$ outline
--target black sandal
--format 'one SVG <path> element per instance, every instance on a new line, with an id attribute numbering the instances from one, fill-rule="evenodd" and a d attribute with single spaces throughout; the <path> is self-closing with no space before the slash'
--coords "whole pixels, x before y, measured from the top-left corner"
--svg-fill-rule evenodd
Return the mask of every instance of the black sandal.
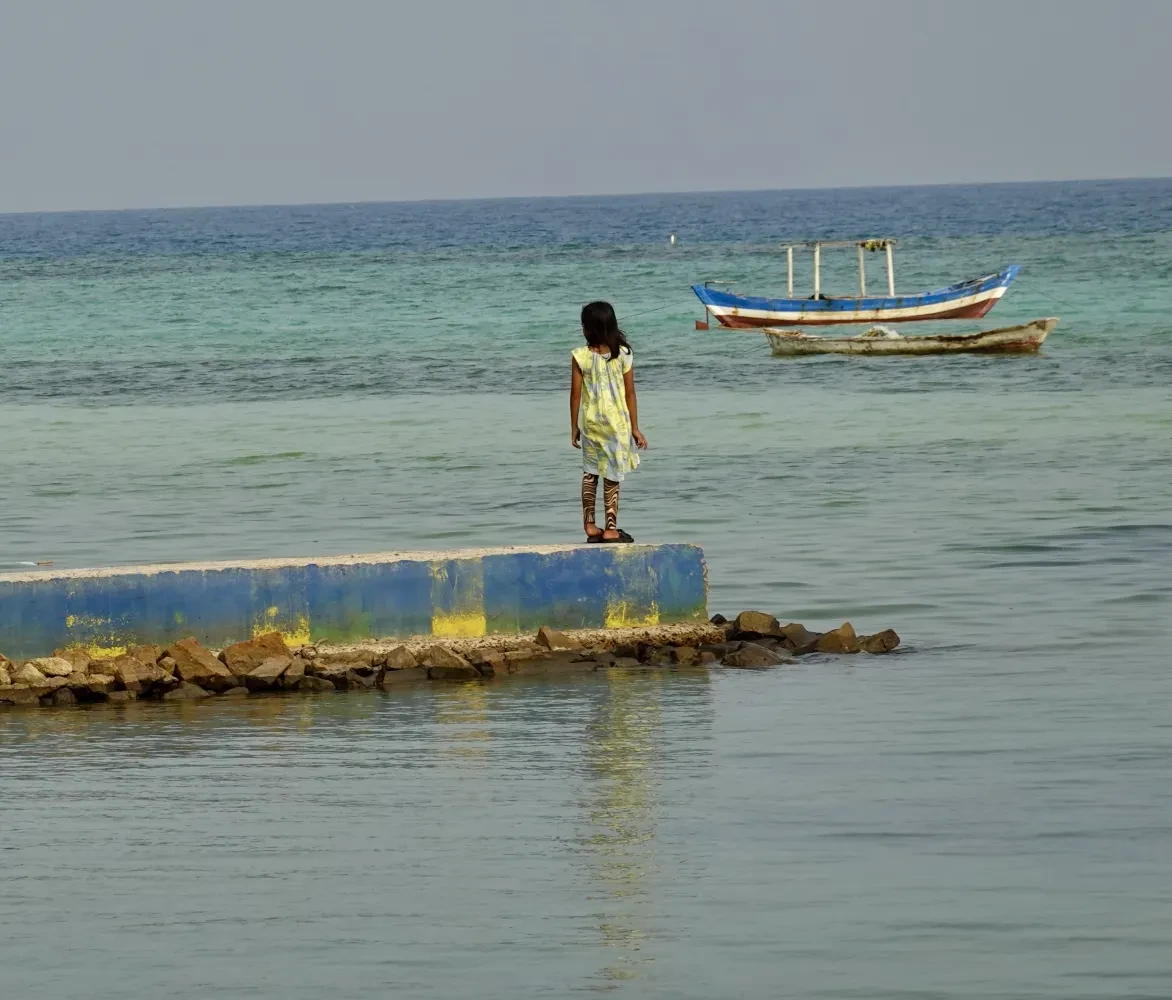
<path id="1" fill-rule="evenodd" d="M 623 529 L 616 529 L 619 534 L 619 538 L 609 539 L 600 536 L 599 540 L 605 543 L 634 543 L 634 538 Z"/>

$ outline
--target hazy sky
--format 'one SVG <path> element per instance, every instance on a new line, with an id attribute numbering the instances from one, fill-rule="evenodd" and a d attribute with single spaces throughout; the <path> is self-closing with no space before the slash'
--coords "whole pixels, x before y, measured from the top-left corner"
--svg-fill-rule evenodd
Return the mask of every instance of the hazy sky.
<path id="1" fill-rule="evenodd" d="M 0 0 L 0 211 L 187 205 L 308 202 L 1172 175 L 1172 0 L 923 0 L 705 0 Z"/>

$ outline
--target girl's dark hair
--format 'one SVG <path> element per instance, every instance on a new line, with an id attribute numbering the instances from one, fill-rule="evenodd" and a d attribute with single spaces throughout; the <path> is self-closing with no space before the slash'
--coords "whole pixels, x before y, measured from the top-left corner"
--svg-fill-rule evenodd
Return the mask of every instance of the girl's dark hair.
<path id="1" fill-rule="evenodd" d="M 610 350 L 609 360 L 618 359 L 621 347 L 631 350 L 628 340 L 619 327 L 614 309 L 607 301 L 594 301 L 583 307 L 581 314 L 581 324 L 587 343 L 593 347 L 607 346 Z"/>

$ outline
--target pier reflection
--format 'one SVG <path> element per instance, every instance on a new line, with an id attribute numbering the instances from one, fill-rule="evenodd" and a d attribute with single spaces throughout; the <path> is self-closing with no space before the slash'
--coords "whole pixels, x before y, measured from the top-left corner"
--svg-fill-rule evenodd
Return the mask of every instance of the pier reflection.
<path id="1" fill-rule="evenodd" d="M 662 722 L 663 677 L 659 672 L 608 671 L 604 695 L 597 701 L 585 734 L 584 756 L 590 779 L 584 809 L 587 828 L 580 841 L 593 885 L 590 900 L 597 908 L 594 916 L 604 944 L 612 952 L 608 962 L 597 974 L 599 989 L 615 988 L 622 982 L 639 978 L 649 958 L 644 948 L 648 932 L 650 898 L 649 879 L 656 870 L 656 831 L 660 810 L 660 780 L 656 773 L 658 740 Z"/>

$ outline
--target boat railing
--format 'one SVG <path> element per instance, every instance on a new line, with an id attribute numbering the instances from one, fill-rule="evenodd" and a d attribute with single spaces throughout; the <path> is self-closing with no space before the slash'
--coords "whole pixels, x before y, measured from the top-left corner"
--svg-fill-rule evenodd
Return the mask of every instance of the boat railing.
<path id="1" fill-rule="evenodd" d="M 786 251 L 787 263 L 787 298 L 794 299 L 794 250 L 809 249 L 813 251 L 813 299 L 821 299 L 821 252 L 823 248 L 841 248 L 856 247 L 858 256 L 859 288 L 859 298 L 866 298 L 865 253 L 884 251 L 886 258 L 886 273 L 889 298 L 895 298 L 893 251 L 896 241 L 887 237 L 860 240 L 842 241 L 812 241 L 783 244 L 781 248 Z"/>

